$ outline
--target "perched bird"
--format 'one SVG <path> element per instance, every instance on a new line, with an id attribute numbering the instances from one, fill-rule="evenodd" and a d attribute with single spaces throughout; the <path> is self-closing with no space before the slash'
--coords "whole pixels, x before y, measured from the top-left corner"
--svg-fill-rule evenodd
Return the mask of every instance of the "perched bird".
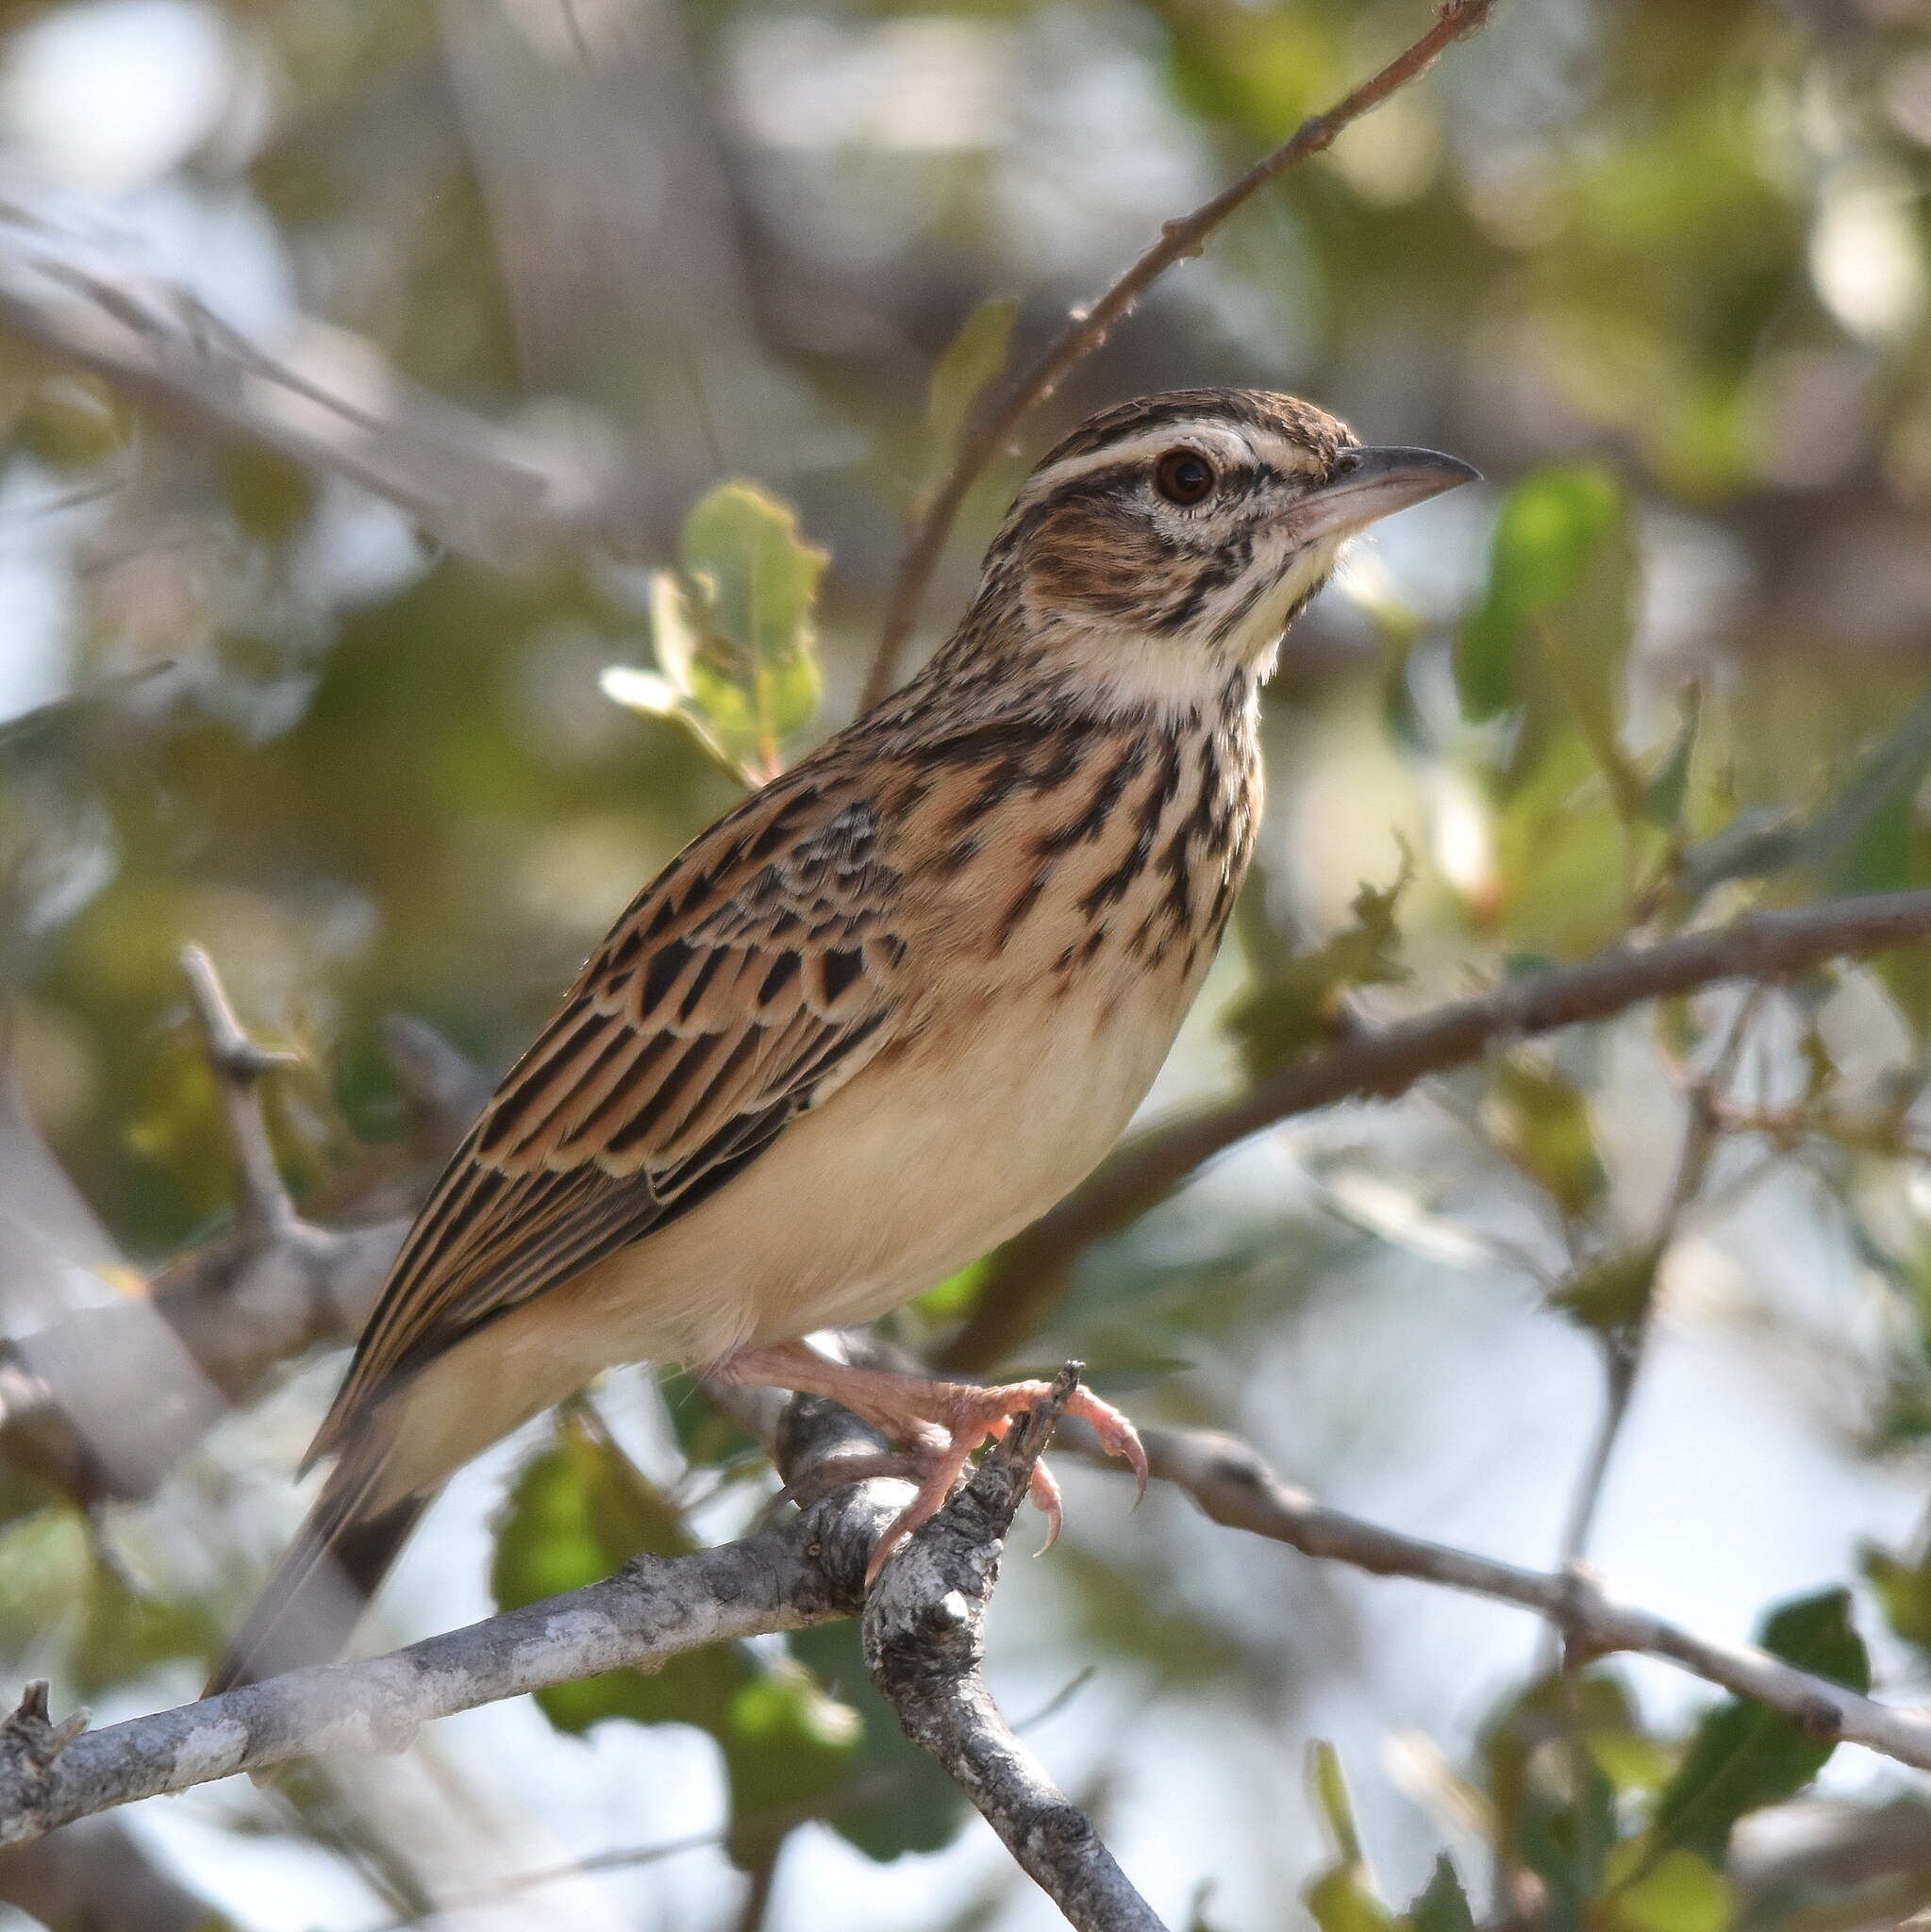
<path id="1" fill-rule="evenodd" d="M 800 1338 L 890 1311 L 1018 1231 L 1095 1167 L 1149 1088 L 1212 958 L 1249 858 L 1261 794 L 1257 698 L 1288 624 L 1329 576 L 1344 540 L 1383 516 L 1472 479 L 1470 465 L 1424 449 L 1363 447 L 1333 416 L 1281 393 L 1191 390 L 1106 408 L 1065 436 L 1029 476 L 988 551 L 978 592 L 954 636 L 912 681 L 701 834 L 631 903 L 459 1147 L 411 1230 L 309 1457 L 337 1458 L 317 1503 L 216 1679 L 216 1687 L 333 1654 L 429 1500 L 467 1459 L 612 1365 L 652 1359 L 840 1400 L 906 1448 L 921 1488 L 875 1556 L 940 1507 L 974 1450 L 1045 1393 L 1039 1382 L 979 1389 L 832 1363 Z M 1084 1391 L 1071 1406 L 1145 1476 L 1131 1424 Z M 1042 1476 L 1034 1495 L 1057 1518 L 1056 1491 Z"/>

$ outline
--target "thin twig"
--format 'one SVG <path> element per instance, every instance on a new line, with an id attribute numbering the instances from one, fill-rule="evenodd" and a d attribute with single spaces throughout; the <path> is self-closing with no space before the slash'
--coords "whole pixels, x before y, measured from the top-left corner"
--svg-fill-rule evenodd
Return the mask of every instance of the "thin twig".
<path id="1" fill-rule="evenodd" d="M 0 329 L 95 373 L 120 391 L 201 425 L 247 437 L 315 470 L 338 474 L 390 500 L 458 551 L 494 560 L 528 550 L 532 539 L 549 532 L 571 538 L 602 526 L 612 508 L 570 465 L 517 435 L 428 392 L 413 390 L 387 368 L 360 386 L 381 402 L 366 406 L 268 354 L 213 315 L 187 287 L 119 262 L 98 270 L 81 265 L 72 238 L 0 213 Z M 375 351 L 361 342 L 357 353 L 375 370 Z"/>
<path id="2" fill-rule="evenodd" d="M 1259 190 L 1290 168 L 1327 148 L 1342 130 L 1424 71 L 1446 47 L 1483 25 L 1494 0 L 1439 0 L 1434 24 L 1415 42 L 1324 112 L 1313 116 L 1225 189 L 1189 213 L 1163 223 L 1159 236 L 1091 306 L 1075 309 L 1055 341 L 996 408 L 989 397 L 974 408 L 960 432 L 952 463 L 911 525 L 860 704 L 868 708 L 884 697 L 895 683 L 901 655 L 951 529 L 974 482 L 1029 413 L 1050 397 L 1073 368 L 1103 344 L 1111 329 L 1127 316 L 1157 278 L 1180 260 L 1200 254 L 1209 234 Z"/>
<path id="3" fill-rule="evenodd" d="M 1734 1076 L 1743 1046 L 1768 988 L 1760 984 L 1748 990 L 1710 1066 L 1683 1085 L 1687 1118 L 1669 1190 L 1646 1245 L 1656 1268 L 1678 1233 L 1684 1218 L 1702 1191 L 1723 1130 L 1723 1093 Z M 1561 1545 L 1560 1563 L 1566 1571 L 1583 1561 L 1608 1473 L 1655 1327 L 1655 1291 L 1644 1299 L 1639 1317 L 1626 1332 L 1604 1335 L 1605 1402 L 1599 1425 L 1583 1465 Z"/>
<path id="4" fill-rule="evenodd" d="M 1860 1744 L 1902 1763 L 1931 1771 L 1931 1710 L 1882 1704 L 1751 1646 L 1729 1644 L 1696 1635 L 1651 1612 L 1613 1600 L 1587 1572 L 1540 1572 L 1401 1533 L 1327 1507 L 1282 1481 L 1251 1447 L 1223 1434 L 1152 1428 L 1140 1432 L 1153 1476 L 1185 1490 L 1211 1521 L 1290 1545 L 1311 1557 L 1339 1561 L 1373 1574 L 1424 1581 L 1528 1609 L 1560 1625 L 1576 1656 L 1639 1653 L 1658 1657 L 1742 1697 L 1755 1699 L 1790 1716 L 1813 1737 Z M 1088 1460 L 1106 1461 L 1084 1434 L 1065 1446 Z"/>
<path id="5" fill-rule="evenodd" d="M 1613 948 L 1580 963 L 1523 977 L 1487 995 L 1434 1009 L 1294 1062 L 1234 1099 L 1196 1109 L 1130 1138 L 1089 1181 L 997 1254 L 966 1324 L 943 1355 L 944 1367 L 977 1372 L 1007 1357 L 1063 1289 L 1070 1267 L 1085 1249 L 1166 1197 L 1204 1163 L 1250 1136 L 1287 1119 L 1347 1099 L 1396 1099 L 1425 1077 L 1477 1059 L 1493 1045 L 1612 1016 L 1642 1002 L 1736 979 L 1786 980 L 1841 958 L 1860 958 L 1931 941 L 1931 889 L 1834 901 L 1800 909 L 1751 914 L 1721 927 L 1648 945 Z"/>
<path id="6" fill-rule="evenodd" d="M 260 1238 L 271 1238 L 293 1226 L 298 1219 L 295 1205 L 280 1174 L 261 1105 L 258 1082 L 267 1072 L 299 1064 L 296 1055 L 261 1049 L 241 1026 L 207 951 L 192 943 L 183 951 L 181 962 L 205 1039 L 209 1065 L 220 1092 L 227 1132 L 238 1173 L 238 1209 L 244 1227 Z"/>

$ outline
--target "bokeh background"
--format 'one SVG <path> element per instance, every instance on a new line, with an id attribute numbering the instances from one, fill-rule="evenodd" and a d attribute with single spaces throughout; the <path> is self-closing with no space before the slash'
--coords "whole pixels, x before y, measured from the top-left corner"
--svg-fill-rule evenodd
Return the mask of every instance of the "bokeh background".
<path id="1" fill-rule="evenodd" d="M 787 724 L 795 749 L 851 715 L 908 509 L 945 451 L 935 368 L 981 367 L 1007 319 L 1022 361 L 1157 232 L 1426 24 L 1420 0 L 79 0 L 0 8 L 0 721 L 10 1116 L 0 1203 L 16 1336 L 218 1237 L 234 1183 L 178 958 L 205 945 L 258 1039 L 299 1057 L 269 1090 L 284 1171 L 317 1219 L 387 1213 L 423 1179 L 381 1022 L 410 1014 L 500 1072 L 634 888 L 736 795 L 736 780 L 665 708 L 649 572 L 691 559 L 684 517 L 723 478 L 755 481 L 830 556 Z M 1388 525 L 1298 627 L 1269 699 L 1270 815 L 1238 930 L 1148 1109 L 1227 1092 L 1311 1041 L 1613 943 L 1748 908 L 1929 880 L 1931 9 L 1921 0 L 1504 0 L 1490 28 L 1239 214 L 1076 374 L 973 494 L 915 647 L 935 643 L 1026 459 L 1086 408 L 1159 387 L 1245 382 L 1310 395 L 1374 440 L 1454 450 L 1490 479 Z M 1620 1592 L 1719 1638 L 1854 1618 L 1887 1696 L 1931 1689 L 1925 973 L 1902 958 L 1671 1004 L 1260 1136 L 1091 1254 L 1012 1361 L 1078 1356 L 1142 1418 L 1232 1429 L 1328 1502 L 1542 1568 L 1582 1550 Z M 1047 1563 L 1010 1562 L 992 1616 L 994 1685 L 1170 1922 L 1222 1932 L 1386 1924 L 1447 1855 L 1490 1923 L 1678 1931 L 1891 1924 L 1931 1899 L 1931 1808 L 1920 1781 L 1856 1750 L 1749 1788 L 1735 1818 L 1659 1824 L 1708 1688 L 1641 1664 L 1552 1686 L 1549 1638 L 1518 1612 L 1318 1564 L 1071 1466 L 1067 1538 Z M 115 1820 L 79 1874 L 0 1861 L 18 1924 L 119 1928 L 1040 1928 L 1058 1922 L 871 1704 L 848 1631 L 658 1680 L 482 1711 L 434 1728 L 406 1757 L 144 1806 Z M 184 1700 L 300 1508 L 290 1474 L 341 1360 L 314 1350 L 211 1433 L 148 1502 L 93 1510 L 24 1470 L 0 1476 L 0 1660 L 108 1718 Z M 729 1533 L 770 1480 L 719 1437 L 691 1390 L 635 1371 L 490 1457 L 452 1489 L 400 1570 L 380 1622 L 396 1641 L 608 1568 L 634 1543 Z M 35 1130 L 133 1272 L 52 1246 Z M 140 382 L 58 350 L 58 345 L 168 340 L 174 382 Z M 974 1291 L 962 1280 L 894 1332 L 937 1347 Z M 1640 1343 L 1594 1510 L 1584 1508 L 1610 1390 Z M 1320 1740 L 1344 1773 L 1360 1858 L 1308 1754 Z M 1685 1159 L 1699 1079 L 1719 1118 Z"/>

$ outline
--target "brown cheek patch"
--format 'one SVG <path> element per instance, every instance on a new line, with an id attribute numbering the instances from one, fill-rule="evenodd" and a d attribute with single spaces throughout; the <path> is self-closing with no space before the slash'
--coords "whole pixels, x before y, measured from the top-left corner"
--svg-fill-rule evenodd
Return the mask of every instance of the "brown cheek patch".
<path id="1" fill-rule="evenodd" d="M 1164 603 L 1174 591 L 1175 574 L 1187 560 L 1157 532 L 1130 517 L 1100 515 L 1085 505 L 1071 505 L 1056 511 L 1040 526 L 1028 558 L 1030 587 L 1040 601 L 1081 610 L 1097 617 L 1129 619 L 1152 603 Z"/>

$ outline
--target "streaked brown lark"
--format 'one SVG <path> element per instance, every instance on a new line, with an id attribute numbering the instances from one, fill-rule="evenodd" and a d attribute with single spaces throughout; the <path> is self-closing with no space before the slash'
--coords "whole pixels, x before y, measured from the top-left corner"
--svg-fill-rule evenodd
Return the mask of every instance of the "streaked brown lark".
<path id="1" fill-rule="evenodd" d="M 801 1338 L 890 1311 L 1018 1231 L 1095 1167 L 1148 1090 L 1213 957 L 1249 858 L 1261 794 L 1257 699 L 1288 624 L 1329 576 L 1344 540 L 1383 516 L 1472 479 L 1468 464 L 1423 449 L 1361 447 L 1341 422 L 1285 394 L 1194 390 L 1107 408 L 1059 441 L 1028 478 L 987 554 L 979 591 L 953 637 L 911 682 L 696 838 L 628 907 L 460 1146 L 408 1236 L 309 1457 L 337 1458 L 317 1504 L 216 1680 L 220 1685 L 333 1653 L 425 1506 L 455 1470 L 612 1365 L 652 1359 L 839 1400 L 905 1447 L 921 1487 L 873 1561 L 941 1505 L 974 1450 L 1045 1394 L 1040 1382 L 979 1389 L 830 1362 Z M 1071 1406 L 1144 1476 L 1144 1456 L 1126 1418 L 1083 1391 Z M 1042 1475 L 1034 1495 L 1057 1522 L 1057 1492 Z"/>

